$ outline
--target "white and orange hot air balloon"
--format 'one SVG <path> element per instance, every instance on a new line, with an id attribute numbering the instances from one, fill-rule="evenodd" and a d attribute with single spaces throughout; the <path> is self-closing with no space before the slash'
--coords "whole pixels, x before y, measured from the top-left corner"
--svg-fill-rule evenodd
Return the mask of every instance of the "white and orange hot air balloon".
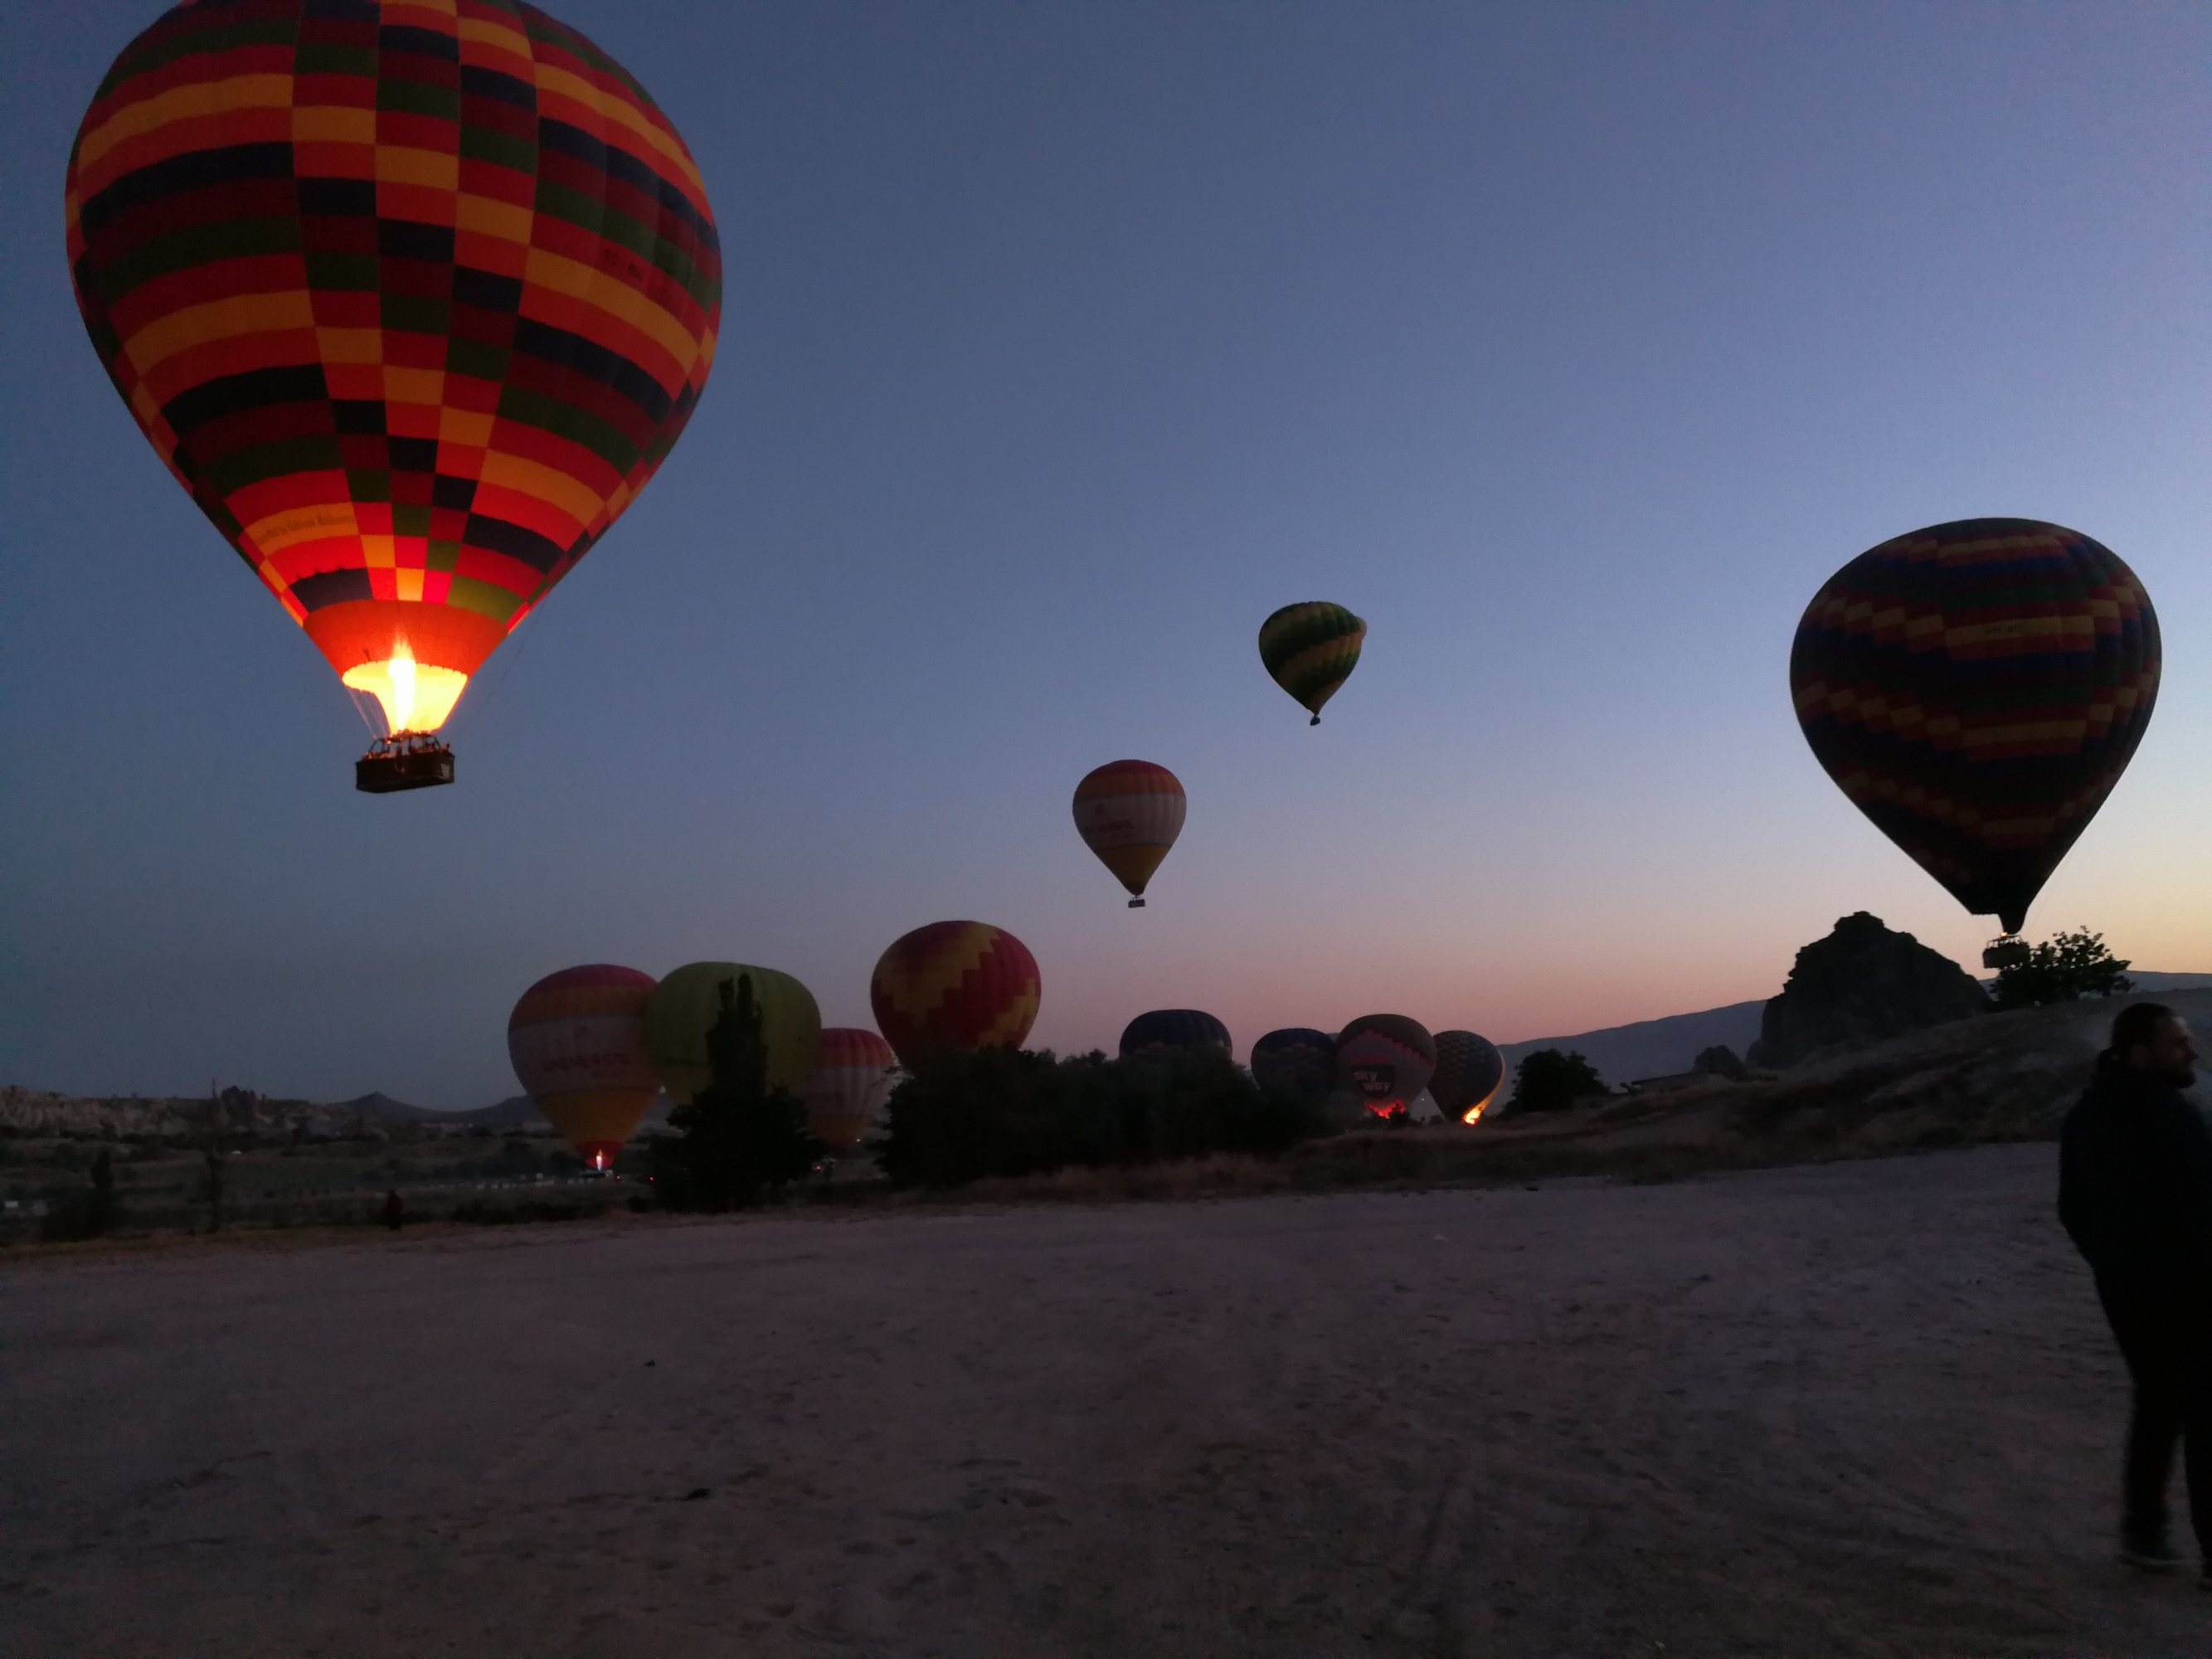
<path id="1" fill-rule="evenodd" d="M 645 1013 L 657 986 L 653 977 L 624 966 L 595 964 L 568 968 L 543 978 L 524 993 L 509 1017 L 508 1045 L 516 1075 L 558 1133 L 594 1168 L 609 1168 L 659 1093 L 659 1084 L 645 1040 Z"/>
<path id="2" fill-rule="evenodd" d="M 832 1028 L 821 1030 L 815 1068 L 804 1090 L 808 1130 L 834 1154 L 850 1153 L 878 1127 L 894 1084 L 897 1060 L 887 1042 L 866 1028 Z"/>
<path id="3" fill-rule="evenodd" d="M 1086 845 L 1132 894 L 1128 908 L 1143 908 L 1146 886 L 1175 842 L 1185 821 L 1188 798 L 1177 777 L 1166 768 L 1144 760 L 1124 759 L 1096 768 L 1077 785 L 1073 805 L 1075 824 Z"/>

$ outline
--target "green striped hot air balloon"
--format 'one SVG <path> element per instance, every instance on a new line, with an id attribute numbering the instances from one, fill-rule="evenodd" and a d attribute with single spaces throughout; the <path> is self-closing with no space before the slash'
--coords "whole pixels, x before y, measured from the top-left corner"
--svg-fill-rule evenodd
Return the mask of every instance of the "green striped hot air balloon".
<path id="1" fill-rule="evenodd" d="M 1356 667 L 1367 628 L 1364 621 L 1341 605 L 1317 601 L 1294 604 L 1278 610 L 1264 621 L 1259 634 L 1259 647 L 1265 668 L 1279 686 L 1311 713 L 1311 725 L 1320 724 L 1320 710 Z"/>

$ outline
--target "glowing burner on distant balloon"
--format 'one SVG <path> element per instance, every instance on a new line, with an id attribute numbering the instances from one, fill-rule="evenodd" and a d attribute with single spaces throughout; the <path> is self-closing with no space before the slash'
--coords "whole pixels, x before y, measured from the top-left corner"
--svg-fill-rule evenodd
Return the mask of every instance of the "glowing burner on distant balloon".
<path id="1" fill-rule="evenodd" d="M 1446 1122 L 1456 1121 L 1470 1127 L 1480 1121 L 1504 1085 L 1505 1069 L 1503 1056 L 1492 1043 L 1471 1030 L 1455 1029 L 1436 1032 L 1437 1065 L 1429 1087 Z"/>

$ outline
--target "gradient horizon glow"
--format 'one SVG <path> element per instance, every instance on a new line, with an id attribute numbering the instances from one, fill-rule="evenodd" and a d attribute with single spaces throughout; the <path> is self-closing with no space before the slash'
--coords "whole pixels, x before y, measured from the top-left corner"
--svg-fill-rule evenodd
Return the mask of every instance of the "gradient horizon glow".
<path id="1" fill-rule="evenodd" d="M 568 964 L 757 961 L 798 975 L 830 1025 L 869 1025 L 868 974 L 893 938 L 940 918 L 997 923 L 1031 948 L 1044 977 L 1035 1046 L 1102 1048 L 1146 1008 L 1206 1008 L 1236 1039 L 1388 1009 L 1507 1043 L 1772 994 L 1798 947 L 1861 908 L 1972 965 L 1994 921 L 1965 915 L 1827 781 L 1796 731 L 1785 670 L 1798 615 L 1835 568 L 1887 537 L 1964 516 L 2039 517 L 2094 536 L 2135 568 L 2159 611 L 2166 660 L 2160 704 L 2130 769 L 2030 913 L 2030 937 L 2087 923 L 2142 969 L 2212 972 L 2212 469 L 2210 12 L 2197 8 L 1121 4 L 1110 7 L 554 0 L 652 91 L 698 158 L 728 259 L 721 353 L 697 415 L 652 487 L 472 683 L 451 723 L 458 786 L 380 799 L 351 787 L 365 732 L 333 676 L 159 465 L 103 376 L 70 299 L 60 190 L 70 135 L 107 63 L 159 7 L 89 0 L 9 14 L 0 165 L 0 1082 L 90 1093 L 196 1093 L 213 1079 L 282 1095 L 477 1107 L 514 1092 L 504 1027 L 522 989 Z M 1188 791 L 1188 823 L 1136 912 L 1068 822 L 1076 781 L 1124 756 L 1169 767 Z M 1316 730 L 1261 670 L 1254 635 L 1278 605 L 1320 598 L 1367 619 L 1364 657 Z"/>

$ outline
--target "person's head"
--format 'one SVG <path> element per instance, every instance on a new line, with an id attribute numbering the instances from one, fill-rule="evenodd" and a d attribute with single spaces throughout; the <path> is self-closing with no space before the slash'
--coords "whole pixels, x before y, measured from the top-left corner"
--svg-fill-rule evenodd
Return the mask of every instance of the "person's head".
<path id="1" fill-rule="evenodd" d="M 2112 1055 L 2121 1066 L 2177 1088 L 2187 1089 L 2194 1084 L 2197 1054 L 2186 1022 L 2169 1007 L 2154 1003 L 2136 1003 L 2123 1009 L 2114 1020 L 2110 1044 Z"/>

